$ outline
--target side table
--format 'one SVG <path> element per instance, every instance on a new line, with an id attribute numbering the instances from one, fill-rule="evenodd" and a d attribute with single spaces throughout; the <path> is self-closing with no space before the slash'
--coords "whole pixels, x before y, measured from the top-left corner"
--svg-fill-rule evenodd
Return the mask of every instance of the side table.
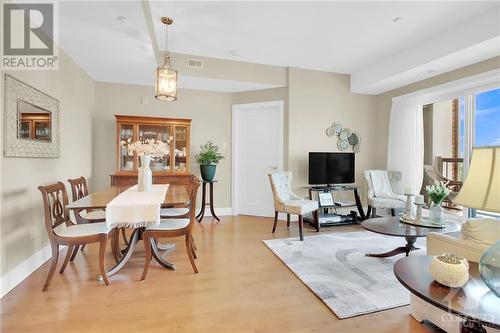
<path id="1" fill-rule="evenodd" d="M 209 205 L 210 206 L 210 210 L 212 217 L 216 219 L 217 221 L 221 221 L 220 220 L 215 213 L 213 205 L 214 200 L 213 199 L 213 184 L 219 181 L 215 180 L 209 181 L 202 180 L 202 198 L 201 209 L 196 218 L 200 223 L 203 218 L 205 213 L 205 206 Z M 209 202 L 206 202 L 206 189 L 207 183 L 209 186 Z"/>

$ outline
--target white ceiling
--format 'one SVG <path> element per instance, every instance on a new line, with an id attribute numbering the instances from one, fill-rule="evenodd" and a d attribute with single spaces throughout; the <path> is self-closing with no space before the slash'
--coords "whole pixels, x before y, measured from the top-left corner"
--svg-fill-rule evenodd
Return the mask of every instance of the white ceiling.
<path id="1" fill-rule="evenodd" d="M 500 44 L 491 43 L 492 33 L 500 37 L 500 1 L 482 2 L 477 1 L 441 2 L 226 2 L 152 1 L 150 7 L 160 49 L 164 49 L 164 28 L 158 18 L 167 15 L 173 17 L 175 21 L 169 32 L 169 47 L 171 52 L 281 66 L 289 66 L 341 73 L 354 74 L 352 80 L 359 83 L 353 90 L 358 92 L 378 93 L 409 83 L 428 77 L 500 54 Z M 153 68 L 157 65 L 140 1 L 70 1 L 60 3 L 60 45 L 94 80 L 124 83 L 153 85 Z M 468 39 L 452 33 L 462 26 L 474 26 L 484 15 L 495 21 Z M 400 63 L 399 74 L 394 72 L 391 63 Z M 454 54 L 452 65 L 442 58 Z M 423 54 L 419 59 L 411 59 L 408 54 Z M 466 56 L 457 56 L 457 52 L 467 49 Z M 126 17 L 124 24 L 116 20 L 118 16 Z M 392 22 L 395 17 L 402 17 L 399 23 Z M 489 48 L 485 49 L 483 44 L 490 39 Z M 448 48 L 435 47 L 444 44 L 451 44 Z M 470 49 L 481 43 L 484 48 Z M 433 63 L 433 68 L 421 66 Z"/>

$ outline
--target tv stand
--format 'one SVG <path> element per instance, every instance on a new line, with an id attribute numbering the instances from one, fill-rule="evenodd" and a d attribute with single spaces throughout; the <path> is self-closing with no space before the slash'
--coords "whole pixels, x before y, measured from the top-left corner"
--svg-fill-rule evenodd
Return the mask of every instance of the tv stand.
<path id="1" fill-rule="evenodd" d="M 325 218 L 325 220 L 335 221 L 318 225 L 319 227 L 324 226 L 339 225 L 354 224 L 358 222 L 356 215 L 359 215 L 359 219 L 362 221 L 366 219 L 365 214 L 361 205 L 361 201 L 359 196 L 358 187 L 354 185 L 326 185 L 324 186 L 311 186 L 305 187 L 309 193 L 309 199 L 313 201 L 313 192 L 320 192 L 324 193 L 346 191 L 353 191 L 355 201 L 355 205 L 351 205 L 357 207 L 358 214 L 353 211 L 348 215 L 341 215 L 328 213 L 328 208 L 341 207 L 351 207 L 349 206 L 336 205 L 330 206 L 319 206 L 318 223 L 319 223 L 320 218 Z M 315 224 L 314 219 L 305 218 L 304 221 Z"/>

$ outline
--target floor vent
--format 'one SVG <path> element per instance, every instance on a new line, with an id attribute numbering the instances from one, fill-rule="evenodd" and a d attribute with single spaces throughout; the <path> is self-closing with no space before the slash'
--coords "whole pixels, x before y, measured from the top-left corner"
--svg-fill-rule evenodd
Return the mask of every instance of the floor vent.
<path id="1" fill-rule="evenodd" d="M 202 69 L 204 64 L 203 61 L 204 60 L 189 58 L 188 61 L 188 66 L 189 68 L 193 68 Z"/>

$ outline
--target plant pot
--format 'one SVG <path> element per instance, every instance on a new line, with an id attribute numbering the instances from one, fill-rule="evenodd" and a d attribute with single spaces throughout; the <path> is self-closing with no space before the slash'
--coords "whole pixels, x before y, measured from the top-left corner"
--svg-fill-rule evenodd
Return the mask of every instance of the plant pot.
<path id="1" fill-rule="evenodd" d="M 213 180 L 215 175 L 216 167 L 215 163 L 210 165 L 200 165 L 200 170 L 202 179 L 209 182 Z"/>

